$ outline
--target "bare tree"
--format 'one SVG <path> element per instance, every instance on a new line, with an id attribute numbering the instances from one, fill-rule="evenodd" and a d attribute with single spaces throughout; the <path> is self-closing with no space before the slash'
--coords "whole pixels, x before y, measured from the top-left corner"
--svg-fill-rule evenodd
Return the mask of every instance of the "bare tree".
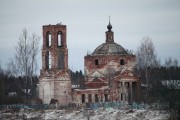
<path id="1" fill-rule="evenodd" d="M 150 80 L 151 75 L 152 77 L 152 69 L 160 66 L 160 64 L 158 60 L 157 61 L 157 56 L 155 52 L 155 48 L 153 44 L 152 39 L 148 37 L 144 37 L 142 40 L 140 45 L 137 50 L 136 55 L 136 68 L 139 73 L 139 76 L 140 74 L 142 81 L 143 79 L 146 81 L 142 82 L 144 81 L 141 82 L 145 84 L 145 89 L 142 94 L 145 94 L 141 97 L 143 97 L 146 103 L 147 102 L 149 101 L 148 97 L 149 99 L 149 93 L 151 89 Z"/>
<path id="2" fill-rule="evenodd" d="M 149 78 L 151 73 L 151 68 L 157 67 L 161 65 L 160 64 L 158 60 L 157 61 L 157 56 L 155 52 L 155 47 L 154 47 L 152 39 L 148 37 L 144 37 L 141 42 L 141 44 L 138 48 L 136 54 L 136 66 L 138 70 L 143 70 L 145 73 L 145 81 L 148 86 L 149 82 Z"/>
<path id="3" fill-rule="evenodd" d="M 37 60 L 36 58 L 39 51 L 39 42 L 40 38 L 37 34 L 33 33 L 30 37 L 28 34 L 27 30 L 25 29 L 23 29 L 22 33 L 19 38 L 19 40 L 16 46 L 15 47 L 15 55 L 13 59 L 10 59 L 9 68 L 12 74 L 14 74 L 16 76 L 21 76 L 25 78 L 26 87 L 25 85 L 26 91 L 27 102 L 26 100 L 27 104 L 28 102 L 29 95 L 28 91 L 28 88 L 31 88 L 32 82 L 32 76 L 36 74 L 37 66 Z M 28 80 L 29 78 L 29 82 Z"/>
<path id="4" fill-rule="evenodd" d="M 135 54 L 134 53 L 134 51 L 132 50 L 126 49 L 126 52 L 131 55 Z"/>

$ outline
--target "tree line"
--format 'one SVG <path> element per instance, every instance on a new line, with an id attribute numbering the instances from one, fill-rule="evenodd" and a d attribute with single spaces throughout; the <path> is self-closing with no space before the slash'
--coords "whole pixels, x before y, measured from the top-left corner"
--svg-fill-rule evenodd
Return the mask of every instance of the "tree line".
<path id="1" fill-rule="evenodd" d="M 29 102 L 32 99 L 37 97 L 37 91 L 38 77 L 39 76 L 35 75 L 31 78 L 27 78 L 23 76 L 15 76 L 9 73 L 8 71 L 4 70 L 1 67 L 0 72 L 0 104 L 26 104 L 27 98 L 26 92 L 27 86 L 27 82 L 24 80 L 27 79 L 29 85 L 30 85 L 30 82 L 32 82 L 31 86 L 29 86 L 28 87 L 28 96 Z"/>
<path id="2" fill-rule="evenodd" d="M 75 88 L 83 88 L 81 89 L 85 88 L 85 79 L 83 74 L 81 70 L 80 71 L 76 71 L 76 72 L 71 71 L 71 77 L 72 85 L 75 85 Z"/>

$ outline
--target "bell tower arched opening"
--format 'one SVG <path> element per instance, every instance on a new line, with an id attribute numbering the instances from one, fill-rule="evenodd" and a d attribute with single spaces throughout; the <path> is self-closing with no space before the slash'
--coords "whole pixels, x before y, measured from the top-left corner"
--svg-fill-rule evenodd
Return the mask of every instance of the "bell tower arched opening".
<path id="1" fill-rule="evenodd" d="M 57 39 L 58 45 L 58 47 L 62 46 L 62 32 L 59 31 L 57 35 L 58 41 Z"/>
<path id="2" fill-rule="evenodd" d="M 51 46 L 51 40 L 52 42 L 51 34 L 52 33 L 48 32 L 46 34 L 46 46 L 49 47 Z"/>
<path id="3" fill-rule="evenodd" d="M 51 69 L 51 53 L 48 51 L 46 51 L 45 58 L 45 68 L 47 69 Z"/>
<path id="4" fill-rule="evenodd" d="M 61 50 L 58 55 L 58 67 L 59 69 L 63 69 L 64 67 L 64 54 Z"/>

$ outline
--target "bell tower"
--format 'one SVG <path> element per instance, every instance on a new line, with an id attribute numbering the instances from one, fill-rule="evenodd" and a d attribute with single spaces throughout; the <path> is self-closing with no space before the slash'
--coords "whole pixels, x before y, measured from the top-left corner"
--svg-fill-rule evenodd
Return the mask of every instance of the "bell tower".
<path id="1" fill-rule="evenodd" d="M 66 26 L 64 25 L 50 25 L 46 26 L 43 26 L 43 44 L 42 55 L 43 53 L 42 60 L 43 64 L 42 65 L 42 69 L 49 69 L 51 70 L 56 69 L 67 70 L 68 68 L 68 51 L 66 43 Z"/>
<path id="2" fill-rule="evenodd" d="M 58 25 L 44 25 L 43 28 L 43 39 L 42 58 L 42 68 L 40 74 L 40 78 L 39 85 L 40 83 L 39 90 L 39 97 L 42 99 L 43 103 L 49 104 L 52 99 L 53 99 L 57 100 L 59 104 L 67 104 L 71 102 L 71 84 L 70 71 L 68 68 L 68 51 L 66 42 L 66 25 L 56 24 Z"/>

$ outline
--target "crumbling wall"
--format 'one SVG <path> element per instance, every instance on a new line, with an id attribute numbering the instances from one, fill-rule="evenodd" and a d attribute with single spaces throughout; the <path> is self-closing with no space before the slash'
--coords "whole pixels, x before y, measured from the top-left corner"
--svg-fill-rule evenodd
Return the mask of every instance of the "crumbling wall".
<path id="1" fill-rule="evenodd" d="M 133 55 L 99 55 L 93 56 L 89 55 L 84 57 L 85 64 L 85 76 L 87 76 L 88 76 L 88 78 L 86 77 L 86 80 L 89 79 L 90 80 L 94 78 L 95 77 L 102 77 L 109 74 L 113 74 L 117 72 L 121 72 L 123 70 L 128 70 L 132 71 L 135 65 L 135 56 Z M 123 60 L 124 60 L 124 64 L 122 66 L 120 62 L 122 60 Z M 95 61 L 98 60 L 98 65 L 96 65 Z"/>

